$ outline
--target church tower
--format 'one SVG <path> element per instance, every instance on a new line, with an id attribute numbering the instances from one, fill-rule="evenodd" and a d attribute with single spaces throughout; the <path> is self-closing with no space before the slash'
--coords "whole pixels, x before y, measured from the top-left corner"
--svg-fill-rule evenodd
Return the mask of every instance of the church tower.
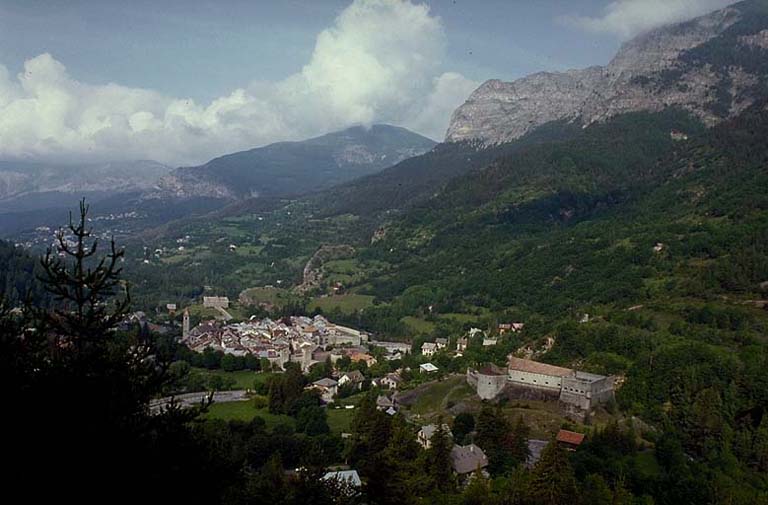
<path id="1" fill-rule="evenodd" d="M 182 338 L 186 340 L 189 336 L 190 328 L 190 322 L 189 313 L 188 309 L 185 309 L 183 313 Z"/>

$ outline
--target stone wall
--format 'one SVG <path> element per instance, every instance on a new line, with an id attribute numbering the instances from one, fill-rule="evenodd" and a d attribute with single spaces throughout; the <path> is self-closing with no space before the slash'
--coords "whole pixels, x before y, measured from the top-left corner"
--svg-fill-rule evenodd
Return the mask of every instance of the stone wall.
<path id="1" fill-rule="evenodd" d="M 533 373 L 510 369 L 508 373 L 509 381 L 513 384 L 534 388 L 544 389 L 556 391 L 560 391 L 563 378 L 555 376 Z"/>

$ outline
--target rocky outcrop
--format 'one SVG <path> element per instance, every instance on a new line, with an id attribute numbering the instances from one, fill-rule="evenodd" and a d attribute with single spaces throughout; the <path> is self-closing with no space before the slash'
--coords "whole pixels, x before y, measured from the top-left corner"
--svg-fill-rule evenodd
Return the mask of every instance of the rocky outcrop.
<path id="1" fill-rule="evenodd" d="M 743 65 L 743 49 L 750 48 L 753 59 L 768 58 L 768 15 L 753 3 L 745 2 L 687 22 L 664 27 L 646 33 L 624 44 L 609 65 L 565 72 L 547 72 L 535 74 L 509 83 L 493 80 L 485 82 L 454 112 L 446 136 L 448 142 L 477 141 L 486 146 L 511 141 L 550 121 L 566 120 L 588 125 L 626 112 L 643 111 L 657 111 L 669 106 L 679 106 L 699 117 L 705 124 L 711 125 L 737 114 L 755 101 L 764 92 L 765 74 L 758 65 Z"/>
<path id="2" fill-rule="evenodd" d="M 481 85 L 470 97 L 465 104 L 458 108 L 453 114 L 447 135 L 446 141 L 456 141 L 480 139 L 490 143 L 500 143 L 520 137 L 530 130 L 545 123 L 569 116 L 576 111 L 588 98 L 602 78 L 603 69 L 599 66 L 582 70 L 576 70 L 560 73 L 541 72 L 512 82 L 503 82 L 499 80 L 490 80 Z"/>

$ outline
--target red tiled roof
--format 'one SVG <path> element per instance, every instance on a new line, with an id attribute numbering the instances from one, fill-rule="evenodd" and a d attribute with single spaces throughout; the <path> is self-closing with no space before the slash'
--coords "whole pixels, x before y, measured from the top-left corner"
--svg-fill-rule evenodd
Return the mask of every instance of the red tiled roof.
<path id="1" fill-rule="evenodd" d="M 556 441 L 578 446 L 583 442 L 585 436 L 583 434 L 562 429 L 557 433 Z"/>
<path id="2" fill-rule="evenodd" d="M 514 370 L 538 374 L 562 377 L 573 373 L 572 369 L 565 368 L 529 360 L 509 356 L 508 360 L 509 368 Z"/>

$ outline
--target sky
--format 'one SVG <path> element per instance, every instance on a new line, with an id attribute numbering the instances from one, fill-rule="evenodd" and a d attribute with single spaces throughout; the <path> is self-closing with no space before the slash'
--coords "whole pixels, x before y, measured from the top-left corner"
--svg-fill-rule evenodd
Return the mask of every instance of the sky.
<path id="1" fill-rule="evenodd" d="M 0 0 L 0 158 L 69 161 L 152 159 L 172 165 L 199 164 L 215 156 L 284 140 L 297 140 L 360 124 L 388 123 L 403 126 L 441 141 L 451 114 L 481 82 L 493 78 L 511 80 L 538 71 L 555 71 L 607 63 L 625 39 L 660 25 L 685 20 L 727 5 L 731 0 L 333 0 L 90 0 Z"/>

